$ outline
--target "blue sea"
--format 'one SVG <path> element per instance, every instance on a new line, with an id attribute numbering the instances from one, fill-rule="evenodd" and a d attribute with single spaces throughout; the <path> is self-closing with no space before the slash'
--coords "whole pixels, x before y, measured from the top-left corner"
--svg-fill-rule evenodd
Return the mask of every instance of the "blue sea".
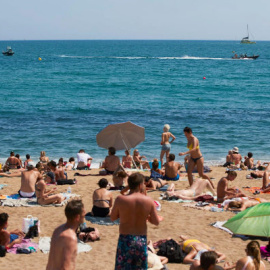
<path id="1" fill-rule="evenodd" d="M 44 150 L 51 159 L 68 158 L 75 155 L 81 147 L 94 158 L 94 163 L 98 163 L 107 155 L 107 150 L 97 147 L 96 134 L 109 124 L 130 121 L 145 128 L 146 140 L 136 147 L 150 160 L 159 156 L 161 135 L 164 124 L 170 124 L 172 133 L 176 136 L 171 152 L 177 154 L 186 150 L 186 140 L 182 131 L 185 126 L 190 126 L 200 142 L 200 147 L 207 164 L 219 164 L 223 162 L 228 151 L 237 145 L 243 157 L 249 151 L 253 152 L 255 160 L 270 160 L 270 143 L 269 138 L 270 128 L 270 42 L 258 42 L 252 45 L 242 44 L 238 41 L 113 41 L 0 41 L 0 49 L 5 50 L 6 46 L 11 46 L 15 53 L 12 57 L 0 55 L 0 139 L 0 161 L 4 161 L 12 150 L 20 154 L 23 160 L 28 152 L 37 162 L 40 151 Z M 232 60 L 233 52 L 250 55 L 257 54 L 261 56 L 256 60 Z M 176 157 L 179 162 L 183 161 L 183 157 Z M 123 155 L 123 151 L 118 151 L 119 156 Z"/>

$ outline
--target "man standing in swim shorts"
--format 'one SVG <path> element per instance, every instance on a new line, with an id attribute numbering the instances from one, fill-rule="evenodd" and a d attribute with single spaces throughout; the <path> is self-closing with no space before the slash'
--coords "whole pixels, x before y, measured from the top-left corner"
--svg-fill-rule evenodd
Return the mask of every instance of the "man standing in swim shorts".
<path id="1" fill-rule="evenodd" d="M 156 209 L 153 201 L 150 197 L 146 196 L 140 192 L 143 188 L 144 182 L 144 176 L 139 173 L 134 173 L 128 177 L 128 183 L 130 190 L 129 195 L 121 195 L 116 198 L 111 214 L 111 220 L 113 221 L 120 218 L 119 235 L 115 265 L 115 269 L 120 270 L 134 269 L 138 270 L 147 269 L 147 226 L 146 224 L 147 220 L 154 225 L 158 225 L 159 221 Z"/>
<path id="2" fill-rule="evenodd" d="M 62 225 L 55 229 L 53 233 L 51 241 L 49 257 L 47 266 L 45 270 L 67 269 L 71 270 L 75 270 L 75 263 L 77 255 L 77 239 L 76 232 L 80 224 L 84 222 L 85 213 L 84 206 L 81 200 L 71 200 L 67 205 L 65 209 L 65 214 L 67 219 L 66 223 Z"/>

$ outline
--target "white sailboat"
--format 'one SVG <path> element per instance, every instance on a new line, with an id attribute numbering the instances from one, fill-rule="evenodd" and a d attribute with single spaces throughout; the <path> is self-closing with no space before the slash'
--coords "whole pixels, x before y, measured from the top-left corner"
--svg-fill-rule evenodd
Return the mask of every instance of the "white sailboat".
<path id="1" fill-rule="evenodd" d="M 250 41 L 249 38 L 249 33 L 248 24 L 247 27 L 247 36 L 243 38 L 242 37 L 241 43 L 244 44 L 256 44 L 256 42 L 254 41 Z"/>

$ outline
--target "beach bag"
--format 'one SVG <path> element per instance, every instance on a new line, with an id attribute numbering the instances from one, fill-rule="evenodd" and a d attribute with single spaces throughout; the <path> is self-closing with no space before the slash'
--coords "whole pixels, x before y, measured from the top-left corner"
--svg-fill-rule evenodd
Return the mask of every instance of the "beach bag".
<path id="1" fill-rule="evenodd" d="M 204 195 L 200 196 L 194 200 L 197 202 L 201 201 L 202 202 L 210 202 L 214 200 L 213 196 L 209 195 Z"/>
<path id="2" fill-rule="evenodd" d="M 37 225 L 38 231 L 39 234 L 40 232 L 40 222 L 37 217 L 33 217 L 32 215 L 28 215 L 25 219 L 24 217 L 23 220 L 22 230 L 26 235 L 28 232 L 30 227 Z"/>
<path id="3" fill-rule="evenodd" d="M 1 244 L 0 249 L 0 257 L 2 257 L 6 256 L 6 250 L 5 246 L 2 246 Z"/>
<path id="4" fill-rule="evenodd" d="M 158 256 L 162 256 L 167 257 L 169 262 L 172 263 L 182 263 L 185 257 L 185 253 L 182 250 L 182 249 L 178 243 L 172 239 L 170 240 L 168 240 L 160 245 L 159 247 L 159 251 L 157 253 Z"/>
<path id="5" fill-rule="evenodd" d="M 56 181 L 57 185 L 71 185 L 76 184 L 76 179 L 61 179 Z"/>

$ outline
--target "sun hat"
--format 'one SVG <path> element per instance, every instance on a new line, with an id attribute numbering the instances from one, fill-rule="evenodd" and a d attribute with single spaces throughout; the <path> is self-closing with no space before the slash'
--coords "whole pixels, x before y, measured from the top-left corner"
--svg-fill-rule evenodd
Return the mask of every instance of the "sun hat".
<path id="1" fill-rule="evenodd" d="M 235 147 L 231 150 L 235 153 L 239 153 L 239 151 L 238 147 Z"/>

